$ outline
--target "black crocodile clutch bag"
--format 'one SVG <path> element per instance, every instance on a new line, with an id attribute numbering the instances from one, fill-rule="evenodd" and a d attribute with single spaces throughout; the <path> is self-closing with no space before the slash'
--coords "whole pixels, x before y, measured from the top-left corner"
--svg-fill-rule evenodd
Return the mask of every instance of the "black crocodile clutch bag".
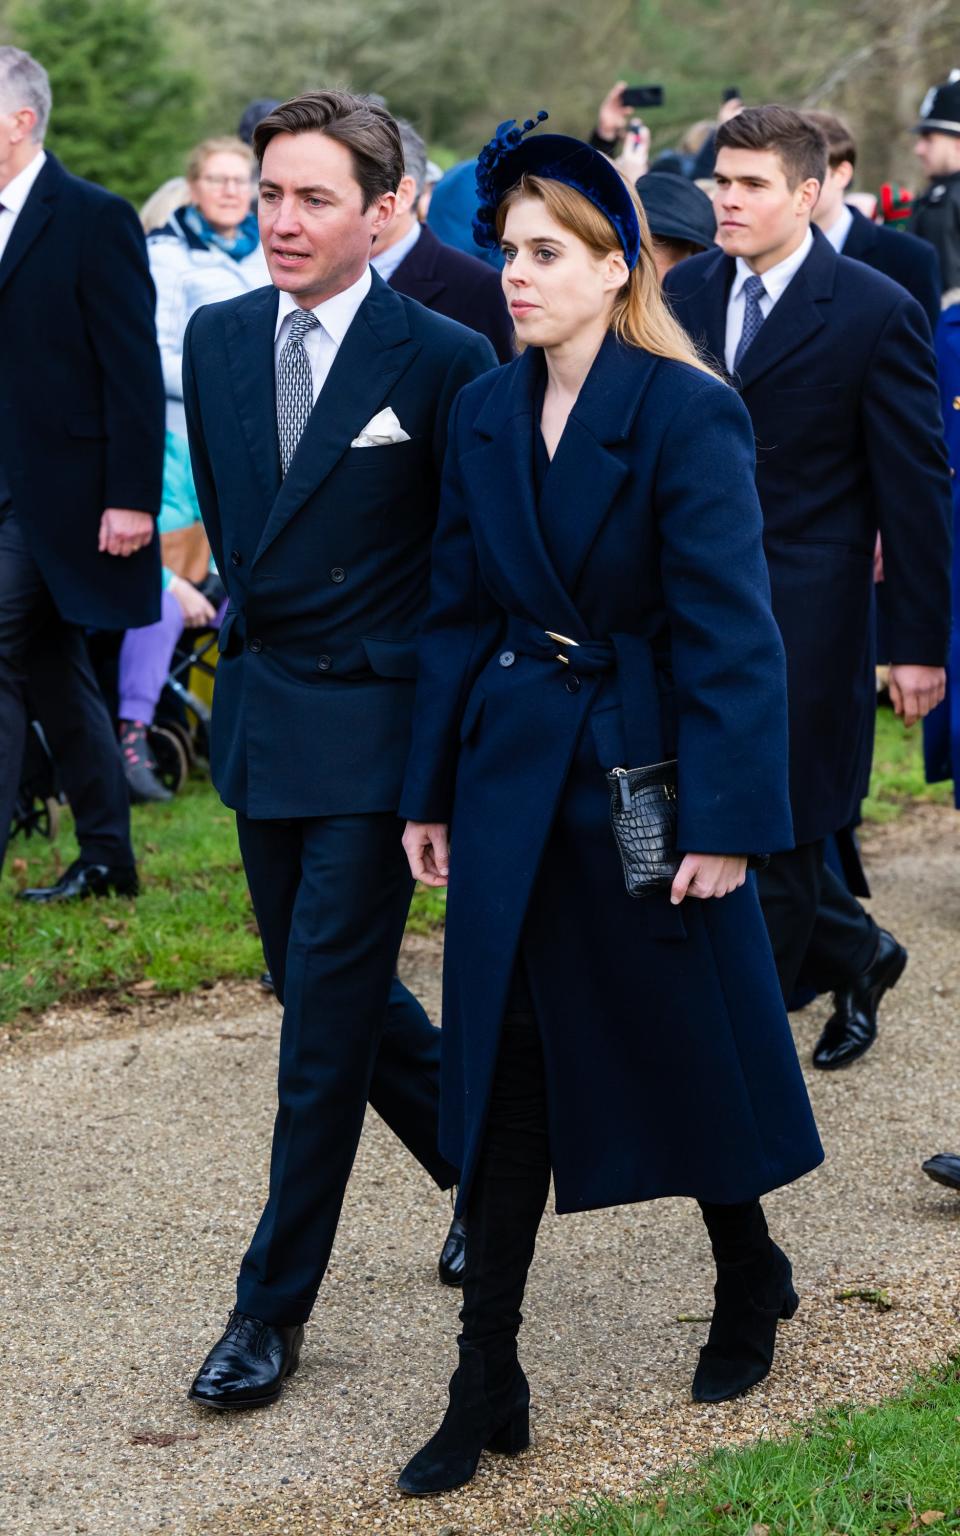
<path id="1" fill-rule="evenodd" d="M 670 889 L 681 861 L 676 846 L 677 824 L 677 763 L 673 760 L 635 769 L 616 768 L 605 775 L 610 788 L 610 820 L 622 863 L 627 893 L 635 898 Z"/>

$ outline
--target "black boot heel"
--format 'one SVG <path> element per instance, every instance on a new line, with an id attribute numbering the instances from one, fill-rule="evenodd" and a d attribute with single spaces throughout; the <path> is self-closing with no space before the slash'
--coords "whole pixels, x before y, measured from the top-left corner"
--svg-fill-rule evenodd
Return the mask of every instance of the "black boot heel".
<path id="1" fill-rule="evenodd" d="M 793 1284 L 791 1263 L 777 1246 L 771 1242 L 771 1258 L 765 1272 L 751 1265 L 748 1272 L 731 1265 L 719 1265 L 715 1290 L 716 1302 L 707 1343 L 702 1349 L 691 1389 L 694 1401 L 714 1404 L 744 1395 L 768 1375 L 773 1362 L 777 1324 L 794 1316 L 800 1301 Z"/>
<path id="2" fill-rule="evenodd" d="M 485 1447 L 489 1452 L 507 1456 L 514 1456 L 528 1449 L 530 1443 L 529 1424 L 529 1410 L 525 1407 L 492 1436 Z"/>

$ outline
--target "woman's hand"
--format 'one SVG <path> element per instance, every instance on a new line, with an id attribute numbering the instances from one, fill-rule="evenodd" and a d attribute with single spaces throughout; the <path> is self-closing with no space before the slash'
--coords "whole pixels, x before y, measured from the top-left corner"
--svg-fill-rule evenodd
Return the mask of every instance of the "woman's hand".
<path id="1" fill-rule="evenodd" d="M 448 884 L 449 864 L 449 830 L 447 824 L 427 824 L 409 821 L 402 839 L 412 876 L 427 887 L 444 887 Z"/>
<path id="2" fill-rule="evenodd" d="M 183 577 L 173 576 L 168 587 L 178 602 L 182 611 L 185 627 L 190 628 L 199 627 L 210 624 L 215 617 L 215 609 L 201 592 Z"/>
<path id="3" fill-rule="evenodd" d="M 747 856 L 729 856 L 688 853 L 684 857 L 673 883 L 670 900 L 672 904 L 680 904 L 687 895 L 701 899 L 725 896 L 744 884 L 747 867 Z"/>

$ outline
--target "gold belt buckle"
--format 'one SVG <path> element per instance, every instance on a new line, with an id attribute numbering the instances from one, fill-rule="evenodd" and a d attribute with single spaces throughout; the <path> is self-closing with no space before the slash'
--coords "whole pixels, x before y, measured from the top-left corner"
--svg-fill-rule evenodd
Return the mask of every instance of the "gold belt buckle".
<path id="1" fill-rule="evenodd" d="M 573 648 L 579 648 L 579 643 L 573 639 L 558 633 L 546 630 L 545 633 L 547 637 L 556 643 Z M 570 658 L 558 652 L 554 658 L 565 665 L 570 665 Z"/>

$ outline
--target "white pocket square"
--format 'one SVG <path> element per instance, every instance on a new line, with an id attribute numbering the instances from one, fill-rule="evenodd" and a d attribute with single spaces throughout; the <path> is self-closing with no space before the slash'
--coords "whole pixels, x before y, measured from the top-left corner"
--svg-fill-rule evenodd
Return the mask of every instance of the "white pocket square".
<path id="1" fill-rule="evenodd" d="M 377 413 L 368 423 L 359 435 L 349 445 L 355 448 L 395 444 L 411 440 L 409 436 L 402 427 L 394 411 L 388 407 Z"/>

